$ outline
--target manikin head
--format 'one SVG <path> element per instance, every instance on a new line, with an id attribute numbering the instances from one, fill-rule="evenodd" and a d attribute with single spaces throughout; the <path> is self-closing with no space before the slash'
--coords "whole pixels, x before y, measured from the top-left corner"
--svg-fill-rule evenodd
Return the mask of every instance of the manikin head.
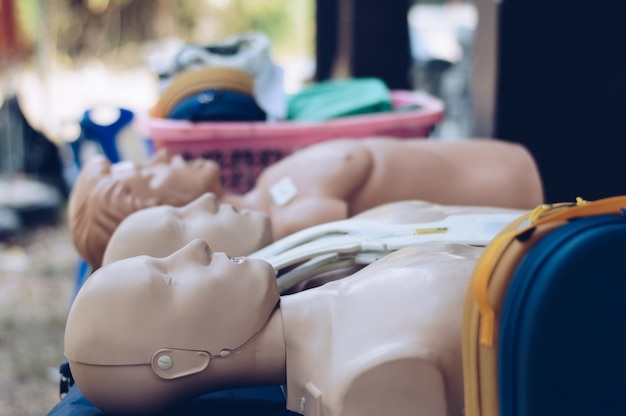
<path id="1" fill-rule="evenodd" d="M 69 312 L 65 335 L 65 352 L 77 385 L 89 400 L 106 412 L 125 413 L 152 411 L 165 408 L 181 400 L 207 392 L 206 374 L 222 374 L 226 361 L 236 359 L 239 349 L 245 347 L 263 329 L 279 301 L 273 267 L 263 260 L 230 257 L 223 253 L 213 253 L 205 241 L 195 240 L 171 255 L 161 259 L 143 256 L 124 259 L 101 268 L 89 278 L 79 292 Z M 237 380 L 237 374 L 228 373 L 209 387 L 227 388 Z"/>
<path id="2" fill-rule="evenodd" d="M 267 215 L 258 211 L 238 210 L 227 204 L 220 204 L 214 194 L 206 193 L 184 206 L 178 207 L 163 205 L 140 210 L 130 215 L 120 223 L 109 240 L 103 259 L 103 265 L 125 258 L 141 255 L 156 257 L 166 257 L 196 238 L 206 241 L 214 251 L 225 252 L 232 256 L 242 256 L 250 254 L 271 243 L 272 239 L 270 219 Z"/>
<path id="3" fill-rule="evenodd" d="M 164 152 L 158 154 L 147 164 L 137 164 L 127 161 L 111 164 L 106 158 L 99 156 L 93 158 L 85 164 L 72 191 L 69 201 L 69 225 L 74 245 L 81 256 L 95 269 L 100 267 L 106 246 L 113 232 L 122 220 L 132 213 L 141 209 L 164 204 L 178 206 L 186 204 L 206 192 L 213 192 L 221 196 L 219 168 L 215 162 L 201 159 L 188 163 L 180 156 L 170 157 Z"/>

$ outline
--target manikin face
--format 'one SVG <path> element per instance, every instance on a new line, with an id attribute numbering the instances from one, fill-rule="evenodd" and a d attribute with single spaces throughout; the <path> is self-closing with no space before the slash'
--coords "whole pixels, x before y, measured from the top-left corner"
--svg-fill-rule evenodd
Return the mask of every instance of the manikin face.
<path id="1" fill-rule="evenodd" d="M 146 164 L 138 164 L 128 161 L 111 164 L 102 156 L 96 156 L 85 164 L 69 198 L 68 211 L 72 238 L 79 253 L 96 269 L 101 266 L 104 252 L 114 230 L 129 215 L 138 210 L 158 205 L 183 206 L 208 191 L 221 195 L 219 167 L 214 161 L 199 159 L 187 164 L 181 156 L 170 157 L 162 151 Z"/>
<path id="2" fill-rule="evenodd" d="M 272 239 L 270 221 L 268 216 L 258 211 L 236 210 L 230 205 L 220 204 L 214 194 L 207 193 L 183 207 L 159 206 L 137 211 L 125 219 L 114 232 L 105 252 L 103 264 L 138 255 L 148 255 L 154 257 L 165 257 L 197 238 L 207 241 L 214 251 L 224 252 L 232 256 L 247 255 L 271 243 Z"/>
<path id="3" fill-rule="evenodd" d="M 242 345 L 260 331 L 279 301 L 274 270 L 267 262 L 260 260 L 230 257 L 223 253 L 213 253 L 205 241 L 195 240 L 170 256 L 162 259 L 140 256 L 119 261 L 99 269 L 89 278 L 76 297 L 68 317 L 65 336 L 65 351 L 70 360 L 89 365 L 149 365 L 153 354 L 163 348 L 203 351 L 215 356 L 224 350 L 233 350 Z"/>
<path id="4" fill-rule="evenodd" d="M 123 198 L 133 198 L 133 203 L 138 209 L 159 204 L 166 204 L 179 206 L 206 192 L 222 192 L 219 183 L 219 169 L 215 162 L 202 159 L 197 159 L 191 162 L 186 162 L 181 156 L 177 155 L 170 158 L 162 152 L 146 164 L 140 166 L 128 160 L 111 165 L 110 178 L 118 184 L 112 195 Z"/>

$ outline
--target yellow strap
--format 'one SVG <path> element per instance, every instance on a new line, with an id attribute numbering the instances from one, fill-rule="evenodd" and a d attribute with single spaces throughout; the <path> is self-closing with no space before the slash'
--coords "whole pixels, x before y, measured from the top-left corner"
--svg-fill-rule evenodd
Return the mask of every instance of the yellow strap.
<path id="1" fill-rule="evenodd" d="M 528 224 L 522 227 L 519 225 L 524 224 L 523 217 L 508 227 L 495 237 L 485 249 L 475 269 L 472 287 L 481 317 L 479 338 L 481 344 L 492 347 L 494 339 L 495 311 L 488 299 L 488 290 L 489 281 L 499 258 L 506 249 L 516 237 L 539 225 L 557 221 L 563 221 L 578 217 L 615 213 L 620 214 L 626 205 L 626 196 L 618 196 L 590 202 L 578 198 L 575 204 L 540 205 L 527 215 Z"/>
<path id="2" fill-rule="evenodd" d="M 474 278 L 472 284 L 475 298 L 478 306 L 481 319 L 479 337 L 480 343 L 492 347 L 495 321 L 495 310 L 489 303 L 487 290 L 490 278 L 496 265 L 497 261 L 513 239 L 520 233 L 516 230 L 503 233 L 496 236 L 486 248 L 478 263 L 474 272 Z"/>

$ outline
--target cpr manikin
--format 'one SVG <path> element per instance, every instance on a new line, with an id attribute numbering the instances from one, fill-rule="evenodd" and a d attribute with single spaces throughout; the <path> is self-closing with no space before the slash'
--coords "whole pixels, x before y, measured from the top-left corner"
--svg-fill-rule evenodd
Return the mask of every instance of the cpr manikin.
<path id="1" fill-rule="evenodd" d="M 104 254 L 103 265 L 121 259 L 143 254 L 155 257 L 166 257 L 196 238 L 206 240 L 214 251 L 226 252 L 233 256 L 248 255 L 266 246 L 272 242 L 270 223 L 268 216 L 258 211 L 248 210 L 237 210 L 227 204 L 220 204 L 214 194 L 206 193 L 186 205 L 179 207 L 164 205 L 143 209 L 133 213 L 123 220 L 113 233 Z"/>
<path id="2" fill-rule="evenodd" d="M 389 202 L 413 199 L 448 205 L 477 205 L 527 209 L 533 208 L 543 202 L 542 184 L 534 160 L 525 148 L 520 145 L 491 139 L 448 141 L 426 140 L 403 140 L 387 138 L 328 141 L 305 148 L 278 162 L 262 172 L 254 188 L 243 196 L 225 195 L 223 199 L 238 208 L 253 209 L 268 213 L 271 219 L 274 239 L 278 239 L 294 232 L 317 224 L 344 219 L 369 209 Z"/>
<path id="3" fill-rule="evenodd" d="M 113 232 L 122 220 L 132 213 L 145 208 L 164 204 L 176 206 L 184 205 L 209 191 L 221 196 L 221 190 L 218 165 L 214 162 L 201 159 L 188 163 L 179 156 L 170 156 L 160 151 L 153 159 L 143 165 L 127 161 L 111 164 L 105 157 L 97 156 L 89 160 L 83 167 L 70 195 L 68 206 L 69 226 L 74 245 L 81 256 L 95 269 L 100 267 L 105 248 Z"/>
<path id="4" fill-rule="evenodd" d="M 542 186 L 534 160 L 523 146 L 491 139 L 450 141 L 424 140 L 400 140 L 388 138 L 335 140 L 313 145 L 296 152 L 265 169 L 261 175 L 255 188 L 243 195 L 223 195 L 217 183 L 217 172 L 204 182 L 211 184 L 203 192 L 214 192 L 221 201 L 239 208 L 264 212 L 271 219 L 273 240 L 314 225 L 345 219 L 379 205 L 395 201 L 417 199 L 445 205 L 478 205 L 529 209 L 543 202 Z M 70 222 L 76 248 L 96 269 L 100 263 L 111 234 L 123 219 L 138 209 L 131 208 L 120 198 L 106 198 L 106 206 L 102 205 L 103 195 L 119 195 L 111 188 L 124 186 L 124 180 L 133 183 L 137 180 L 130 174 L 123 179 L 111 180 L 107 169 L 91 169 L 85 165 L 79 177 L 79 182 L 85 185 L 75 188 L 70 198 L 70 205 L 80 205 L 71 200 L 87 201 L 86 206 L 112 210 L 116 215 L 101 222 L 102 213 L 95 209 L 70 209 Z M 133 187 L 125 187 L 136 201 L 136 205 L 151 206 L 156 204 L 141 201 L 146 193 Z M 183 205 L 200 194 L 180 204 Z M 83 216 L 80 221 L 73 216 Z"/>
<path id="5" fill-rule="evenodd" d="M 114 232 L 104 254 L 103 265 L 125 258 L 141 255 L 148 255 L 154 257 L 166 257 L 196 238 L 207 241 L 213 251 L 222 251 L 234 256 L 248 255 L 269 260 L 276 250 L 260 250 L 272 243 L 269 218 L 261 212 L 252 210 L 236 210 L 229 204 L 220 204 L 213 194 L 207 193 L 183 207 L 161 206 L 140 210 L 130 215 L 120 223 Z M 372 221 L 376 224 L 366 223 L 365 228 L 377 227 L 382 224 L 419 224 L 427 222 L 440 221 L 450 216 L 468 214 L 507 214 L 515 218 L 525 211 L 495 207 L 442 205 L 424 201 L 410 200 L 389 203 L 367 210 L 343 222 L 335 222 L 336 227 L 326 224 L 327 234 L 337 234 L 348 222 L 365 221 Z M 299 241 L 304 242 L 312 240 L 316 227 L 296 233 L 302 236 Z M 351 232 L 359 232 L 356 228 Z"/>
<path id="6" fill-rule="evenodd" d="M 161 410 L 203 393 L 230 387 L 286 384 L 288 409 L 307 415 L 341 415 L 420 414 L 433 416 L 461 414 L 463 403 L 460 341 L 463 300 L 469 277 L 482 248 L 453 244 L 428 244 L 406 247 L 341 280 L 302 292 L 279 297 L 273 268 L 265 260 L 233 257 L 211 251 L 207 243 L 196 239 L 165 259 L 140 256 L 118 261 L 96 271 L 81 289 L 71 308 L 66 326 L 65 349 L 77 385 L 89 400 L 107 413 L 128 413 Z"/>

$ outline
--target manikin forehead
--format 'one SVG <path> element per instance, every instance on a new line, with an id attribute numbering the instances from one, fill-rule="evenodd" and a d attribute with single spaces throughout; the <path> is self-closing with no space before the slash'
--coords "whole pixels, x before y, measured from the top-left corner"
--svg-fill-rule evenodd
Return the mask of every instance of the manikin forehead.
<path id="1" fill-rule="evenodd" d="M 147 209 L 141 210 L 134 214 L 137 219 L 145 221 L 145 220 L 152 221 L 151 227 L 159 227 L 160 225 L 158 221 L 167 218 L 174 218 L 179 219 L 183 217 L 183 211 L 181 207 L 176 207 L 168 205 L 159 205 L 161 206 L 151 207 Z M 157 220 L 157 222 L 152 222 L 153 220 Z"/>
<path id="2" fill-rule="evenodd" d="M 118 304 L 127 303 L 132 304 L 141 299 L 152 299 L 156 294 L 170 292 L 179 286 L 176 282 L 184 282 L 207 286 L 216 277 L 226 276 L 226 270 L 219 266 L 211 267 L 213 254 L 206 244 L 189 244 L 176 252 L 164 258 L 156 258 L 144 255 L 128 258 L 111 264 L 100 270 L 85 283 L 85 290 L 91 293 L 92 300 L 98 298 L 101 293 L 103 299 L 112 294 L 116 294 Z"/>
<path id="3" fill-rule="evenodd" d="M 181 155 L 175 155 L 167 160 L 162 160 L 158 159 L 142 165 L 138 168 L 143 174 L 148 175 L 158 173 L 162 174 L 182 170 L 197 171 L 213 164 L 210 161 L 202 159 L 197 159 L 190 162 L 186 161 Z"/>
<path id="4" fill-rule="evenodd" d="M 146 175 L 155 170 L 170 170 L 174 167 L 185 167 L 187 164 L 182 157 L 174 157 L 170 158 L 166 153 L 159 154 L 144 164 L 138 164 L 129 160 L 120 161 L 110 165 L 109 171 L 110 175 L 121 178 L 132 176 L 139 174 Z"/>
<path id="5" fill-rule="evenodd" d="M 97 298 L 98 294 L 102 293 L 104 297 L 109 292 L 120 293 L 119 300 L 124 299 L 123 293 L 133 293 L 129 298 L 137 296 L 134 292 L 141 294 L 146 293 L 142 290 L 146 285 L 150 285 L 156 275 L 157 277 L 161 269 L 155 262 L 153 258 L 146 256 L 140 256 L 128 259 L 109 265 L 104 269 L 98 270 L 85 284 L 84 291 L 93 292 L 93 296 Z"/>
<path id="6" fill-rule="evenodd" d="M 127 246 L 126 241 L 131 244 L 135 244 L 152 246 L 160 244 L 165 244 L 170 245 L 176 243 L 176 250 L 182 247 L 187 241 L 182 240 L 185 226 L 182 216 L 177 210 L 172 207 L 166 206 L 158 206 L 140 210 L 132 214 L 123 221 L 115 231 L 111 241 L 122 246 Z M 141 250 L 141 246 L 136 248 Z M 174 250 L 167 254 L 171 254 Z"/>

